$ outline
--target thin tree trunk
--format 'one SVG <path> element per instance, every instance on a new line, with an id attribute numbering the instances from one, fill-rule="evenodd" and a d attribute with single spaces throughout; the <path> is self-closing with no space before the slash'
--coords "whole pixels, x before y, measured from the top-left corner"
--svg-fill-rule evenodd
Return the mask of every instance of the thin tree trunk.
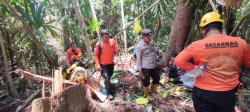
<path id="1" fill-rule="evenodd" d="M 6 30 L 3 31 L 5 32 L 2 32 L 3 37 L 6 37 L 4 38 L 6 41 L 5 45 L 6 43 L 7 52 L 5 53 L 9 54 L 8 57 L 9 55 L 10 63 L 10 67 L 11 69 L 9 70 L 13 70 L 14 68 L 14 61 L 13 50 L 11 48 L 11 43 L 10 38 L 11 38 L 8 31 Z"/>
<path id="2" fill-rule="evenodd" d="M 224 22 L 225 20 L 224 25 L 225 33 L 228 34 L 231 32 L 232 32 L 232 31 L 234 27 L 234 23 L 236 18 L 235 15 L 235 10 L 228 7 L 224 7 L 223 9 L 224 13 Z"/>
<path id="3" fill-rule="evenodd" d="M 84 22 L 83 17 L 81 15 L 79 5 L 78 0 L 72 0 L 72 5 L 75 12 L 75 15 L 74 16 L 77 21 L 78 19 L 79 25 L 78 23 L 81 33 L 84 37 L 83 36 L 85 46 L 89 57 L 89 61 L 92 61 L 93 59 L 91 44 L 89 38 L 86 28 L 86 26 Z"/>
<path id="4" fill-rule="evenodd" d="M 179 0 L 176 10 L 175 21 L 174 19 L 173 23 L 171 27 L 171 30 L 169 39 L 167 49 L 167 53 L 166 53 L 162 63 L 164 66 L 168 65 L 168 63 L 170 59 L 172 52 L 177 52 L 177 53 L 181 51 L 184 47 L 185 42 L 188 36 L 189 30 L 190 32 L 191 20 L 191 5 L 189 4 L 185 5 L 185 1 L 181 0 Z"/>
<path id="5" fill-rule="evenodd" d="M 122 0 L 120 0 L 121 16 L 122 20 L 122 28 L 125 29 L 126 25 L 125 24 L 124 9 L 124 1 Z M 123 31 L 124 45 L 125 54 L 127 54 L 127 41 L 126 30 L 124 30 Z"/>
<path id="6" fill-rule="evenodd" d="M 98 21 L 96 14 L 95 7 L 93 3 L 93 0 L 89 0 L 91 11 L 93 18 L 95 21 Z M 101 37 L 100 35 L 99 30 L 99 29 L 96 29 L 98 37 L 99 41 Z"/>
<path id="7" fill-rule="evenodd" d="M 4 75 L 7 81 L 8 85 L 8 87 L 10 95 L 15 96 L 13 97 L 18 97 L 18 93 L 15 86 L 13 81 L 12 78 L 11 74 L 10 73 L 9 61 L 7 55 L 6 48 L 5 50 L 4 40 L 2 36 L 2 32 L 0 30 L 0 41 L 1 49 L 3 57 L 4 63 L 4 71 L 5 71 Z"/>
<path id="8" fill-rule="evenodd" d="M 161 15 L 158 15 L 157 18 L 157 24 L 155 29 L 155 33 L 153 37 L 154 37 L 154 41 L 156 44 L 157 40 L 158 34 L 161 28 L 162 23 L 161 20 Z"/>

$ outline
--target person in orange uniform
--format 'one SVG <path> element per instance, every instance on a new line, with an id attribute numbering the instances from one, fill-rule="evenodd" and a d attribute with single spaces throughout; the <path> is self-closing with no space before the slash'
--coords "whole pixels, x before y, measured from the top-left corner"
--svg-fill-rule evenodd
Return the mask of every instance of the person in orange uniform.
<path id="1" fill-rule="evenodd" d="M 81 49 L 76 47 L 76 45 L 73 41 L 70 46 L 72 47 L 67 50 L 66 61 L 67 66 L 69 67 L 77 61 L 81 62 L 82 54 Z"/>
<path id="2" fill-rule="evenodd" d="M 94 50 L 94 54 L 95 66 L 96 70 L 101 70 L 101 74 L 102 76 L 105 80 L 105 87 L 107 91 L 109 101 L 110 99 L 111 101 L 114 97 L 114 92 L 112 86 L 110 82 L 110 79 L 113 74 L 114 66 L 114 57 L 117 52 L 118 54 L 120 50 L 115 40 L 114 39 L 110 39 L 109 33 L 107 29 L 102 29 L 101 32 L 101 41 L 97 43 Z"/>
<path id="3" fill-rule="evenodd" d="M 246 51 L 249 49 L 247 43 L 242 39 L 235 37 L 228 36 L 222 33 L 223 29 L 223 20 L 218 12 L 209 12 L 202 17 L 200 22 L 200 26 L 202 33 L 206 38 L 199 40 L 192 43 L 180 53 L 174 60 L 174 64 L 183 69 L 188 71 L 193 69 L 195 66 L 206 65 L 206 68 L 203 72 L 202 76 L 195 78 L 193 94 L 192 98 L 196 112 L 233 112 L 235 104 L 235 93 L 239 84 L 239 75 L 240 65 L 243 64 L 248 67 L 250 67 L 249 51 Z M 192 58 L 196 64 L 188 63 Z"/>

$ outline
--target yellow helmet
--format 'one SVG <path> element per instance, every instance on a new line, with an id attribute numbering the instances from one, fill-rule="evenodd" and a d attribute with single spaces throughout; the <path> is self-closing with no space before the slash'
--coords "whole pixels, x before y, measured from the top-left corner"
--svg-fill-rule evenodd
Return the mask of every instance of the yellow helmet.
<path id="1" fill-rule="evenodd" d="M 210 13 L 206 13 L 201 19 L 199 27 L 200 26 L 202 28 L 207 25 L 214 22 L 220 22 L 224 23 L 224 21 L 221 17 L 221 15 L 217 12 L 208 12 Z"/>

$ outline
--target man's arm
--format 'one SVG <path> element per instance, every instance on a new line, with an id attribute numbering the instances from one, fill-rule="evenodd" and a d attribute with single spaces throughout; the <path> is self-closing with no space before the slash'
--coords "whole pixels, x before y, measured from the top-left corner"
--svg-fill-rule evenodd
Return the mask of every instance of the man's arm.
<path id="1" fill-rule="evenodd" d="M 119 46 L 115 40 L 115 44 L 114 42 L 115 46 L 115 51 L 118 55 L 121 51 L 121 50 Z"/>
<path id="2" fill-rule="evenodd" d="M 68 50 L 66 53 L 66 62 L 67 66 L 70 66 L 70 57 L 71 59 L 70 54 Z"/>
<path id="3" fill-rule="evenodd" d="M 188 61 L 194 57 L 191 55 L 192 53 L 191 54 L 192 50 L 192 44 L 190 45 L 185 49 L 179 53 L 179 54 L 174 60 L 174 64 L 178 67 L 184 70 L 190 70 L 194 68 L 194 65 Z"/>
<path id="4" fill-rule="evenodd" d="M 80 48 L 77 49 L 78 54 L 77 57 L 81 59 L 82 57 L 82 53 Z"/>
<path id="5" fill-rule="evenodd" d="M 136 49 L 137 65 L 137 69 L 140 71 L 142 70 L 142 50 L 138 45 Z"/>
<path id="6" fill-rule="evenodd" d="M 97 44 L 96 43 L 94 50 L 94 59 L 96 66 L 99 65 L 100 65 L 99 52 L 99 47 L 101 47 Z"/>
<path id="7" fill-rule="evenodd" d="M 247 47 L 244 54 L 243 63 L 247 68 L 250 68 L 250 47 Z"/>

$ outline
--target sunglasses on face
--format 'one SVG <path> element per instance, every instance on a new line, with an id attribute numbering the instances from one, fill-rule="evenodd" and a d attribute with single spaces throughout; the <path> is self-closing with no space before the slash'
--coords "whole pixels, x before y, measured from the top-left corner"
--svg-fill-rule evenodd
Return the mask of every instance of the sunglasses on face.
<path id="1" fill-rule="evenodd" d="M 107 33 L 101 33 L 101 36 L 106 35 L 110 35 Z"/>
<path id="2" fill-rule="evenodd" d="M 145 33 L 147 34 L 142 34 L 142 36 L 151 36 L 151 33 Z"/>

